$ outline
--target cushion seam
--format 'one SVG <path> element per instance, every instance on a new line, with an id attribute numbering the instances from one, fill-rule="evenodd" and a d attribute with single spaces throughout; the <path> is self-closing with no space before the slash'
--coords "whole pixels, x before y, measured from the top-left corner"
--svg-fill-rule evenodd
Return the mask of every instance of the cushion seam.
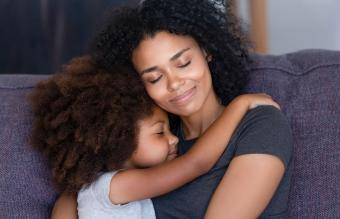
<path id="1" fill-rule="evenodd" d="M 30 86 L 24 87 L 26 86 L 22 87 L 12 87 L 2 86 L 1 88 L 0 86 L 0 90 L 20 90 L 31 89 L 35 86 Z"/>
<path id="2" fill-rule="evenodd" d="M 288 69 L 276 67 L 258 67 L 250 68 L 251 71 L 271 70 L 277 70 L 286 73 L 290 75 L 297 76 L 303 76 L 310 73 L 312 71 L 319 68 L 323 68 L 336 66 L 340 66 L 340 64 L 339 63 L 336 63 L 332 64 L 327 64 L 319 65 L 315 65 L 309 68 L 304 71 L 300 71 L 299 70 L 300 74 L 298 74 L 295 72 Z"/>

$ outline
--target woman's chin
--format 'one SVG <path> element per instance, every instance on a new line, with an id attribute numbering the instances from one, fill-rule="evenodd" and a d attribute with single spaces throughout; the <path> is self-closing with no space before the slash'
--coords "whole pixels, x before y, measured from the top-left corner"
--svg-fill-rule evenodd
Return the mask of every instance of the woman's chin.
<path id="1" fill-rule="evenodd" d="M 172 108 L 174 109 L 172 113 L 181 117 L 186 117 L 194 115 L 201 109 L 201 104 L 199 104 L 196 102 L 191 102 L 185 105 L 174 107 Z"/>

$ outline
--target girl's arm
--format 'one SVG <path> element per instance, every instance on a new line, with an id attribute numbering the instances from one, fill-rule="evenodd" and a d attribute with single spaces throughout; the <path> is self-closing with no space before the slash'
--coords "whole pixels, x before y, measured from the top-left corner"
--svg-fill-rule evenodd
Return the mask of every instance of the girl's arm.
<path id="1" fill-rule="evenodd" d="M 179 187 L 201 175 L 209 171 L 219 158 L 225 149 L 234 131 L 248 110 L 259 105 L 271 105 L 278 106 L 269 96 L 262 94 L 250 94 L 237 97 L 226 107 L 221 115 L 205 132 L 188 152 L 181 156 L 175 159 L 157 166 L 145 169 L 134 169 L 119 172 L 111 179 L 110 192 L 109 196 L 112 203 L 116 204 L 120 204 L 152 197 L 158 196 L 171 191 Z"/>
<path id="2" fill-rule="evenodd" d="M 51 218 L 52 219 L 76 219 L 78 218 L 77 211 L 77 202 L 76 197 L 75 195 L 61 194 L 60 196 L 55 203 L 52 211 Z"/>

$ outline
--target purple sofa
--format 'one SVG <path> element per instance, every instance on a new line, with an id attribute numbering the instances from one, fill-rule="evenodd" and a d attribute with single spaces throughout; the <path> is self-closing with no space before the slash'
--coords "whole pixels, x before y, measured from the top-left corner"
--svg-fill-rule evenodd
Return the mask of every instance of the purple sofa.
<path id="1" fill-rule="evenodd" d="M 297 52 L 278 56 L 263 56 L 257 55 L 253 56 L 254 63 L 250 66 L 251 72 L 251 79 L 246 91 L 253 92 L 264 92 L 269 94 L 280 103 L 283 111 L 289 119 L 293 131 L 295 156 L 295 164 L 289 202 L 289 212 L 290 218 L 340 218 L 340 51 L 312 50 L 305 50 Z M 0 215 L 0 219 L 15 218 L 49 218 L 51 208 L 58 194 L 53 189 L 45 162 L 38 153 L 32 150 L 27 142 L 32 118 L 27 96 L 37 81 L 48 77 L 48 75 L 41 76 L 27 75 L 0 75 L 0 82 Z"/>

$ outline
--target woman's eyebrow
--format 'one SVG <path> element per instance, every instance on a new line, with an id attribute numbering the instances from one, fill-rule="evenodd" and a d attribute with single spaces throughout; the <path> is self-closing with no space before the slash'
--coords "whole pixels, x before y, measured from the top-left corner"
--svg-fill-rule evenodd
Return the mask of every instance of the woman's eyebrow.
<path id="1" fill-rule="evenodd" d="M 148 68 L 140 72 L 141 77 L 143 74 L 151 72 L 157 70 L 158 67 L 157 66 L 153 66 L 153 67 Z"/>
<path id="2" fill-rule="evenodd" d="M 180 51 L 170 58 L 170 61 L 173 61 L 180 57 L 182 54 L 191 49 L 189 46 L 188 48 L 186 48 Z"/>
<path id="3" fill-rule="evenodd" d="M 183 49 L 174 55 L 170 58 L 170 61 L 173 61 L 179 58 L 182 54 L 191 49 L 190 47 Z M 151 72 L 157 70 L 158 67 L 157 66 L 153 66 L 153 67 L 148 68 L 140 72 L 140 74 L 141 76 L 146 73 L 150 73 Z"/>

